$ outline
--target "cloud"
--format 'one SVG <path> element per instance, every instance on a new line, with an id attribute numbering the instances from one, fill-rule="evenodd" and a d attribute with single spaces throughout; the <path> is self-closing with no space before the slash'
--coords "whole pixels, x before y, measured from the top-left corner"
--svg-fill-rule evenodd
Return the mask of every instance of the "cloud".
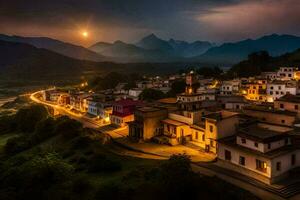
<path id="1" fill-rule="evenodd" d="M 200 24 L 205 24 L 209 30 L 208 34 L 209 34 L 214 38 L 219 38 L 219 40 L 237 40 L 250 37 L 256 37 L 264 34 L 277 33 L 281 33 L 300 34 L 300 21 L 297 19 L 300 19 L 300 2 L 297 0 L 263 0 L 259 1 L 247 1 L 232 5 L 222 6 L 213 8 L 210 13 L 200 14 L 196 17 Z"/>
<path id="2" fill-rule="evenodd" d="M 283 33 L 299 34 L 299 0 L 125 0 L 42 0 L 44 1 L 30 0 L 23 1 L 17 0 L 0 0 L 0 30 L 5 33 L 25 35 L 34 35 L 49 36 L 73 42 L 78 42 L 78 30 L 83 29 L 87 29 L 92 33 L 90 43 L 101 40 L 111 41 L 119 39 L 127 41 L 134 42 L 144 35 L 153 32 L 164 38 L 174 37 L 178 39 L 193 40 L 197 39 L 219 41 L 228 41 L 251 37 L 274 32 Z"/>

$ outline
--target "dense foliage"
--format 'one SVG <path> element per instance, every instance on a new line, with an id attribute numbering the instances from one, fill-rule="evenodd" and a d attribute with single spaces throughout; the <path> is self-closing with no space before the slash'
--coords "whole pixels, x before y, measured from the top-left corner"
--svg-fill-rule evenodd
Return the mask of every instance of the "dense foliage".
<path id="1" fill-rule="evenodd" d="M 124 74 L 116 72 L 111 72 L 103 76 L 99 76 L 95 77 L 89 81 L 89 84 L 88 89 L 91 89 L 96 91 L 99 90 L 112 89 L 116 87 L 119 83 L 126 83 L 124 90 L 125 89 L 130 89 L 136 87 L 136 81 L 142 80 L 142 77 L 138 74 L 134 73 L 128 74 Z"/>
<path id="2" fill-rule="evenodd" d="M 200 75 L 201 75 L 206 78 L 216 78 L 220 77 L 223 72 L 223 70 L 218 67 L 201 67 L 203 68 L 199 68 L 195 71 Z"/>
<path id="3" fill-rule="evenodd" d="M 288 67 L 288 66 L 292 67 L 299 66 L 300 62 L 300 50 L 297 50 L 297 51 L 290 53 L 285 54 L 281 56 L 275 57 L 270 56 L 267 51 L 262 51 L 253 53 L 248 56 L 248 59 L 241 62 L 235 65 L 229 70 L 228 75 L 231 77 L 246 77 L 258 75 L 262 72 L 269 71 L 274 71 L 278 69 L 279 67 L 283 66 Z"/>
<path id="4" fill-rule="evenodd" d="M 149 101 L 161 99 L 165 97 L 165 95 L 162 91 L 154 89 L 148 88 L 150 89 L 144 89 L 140 95 L 139 94 L 139 99 Z"/>

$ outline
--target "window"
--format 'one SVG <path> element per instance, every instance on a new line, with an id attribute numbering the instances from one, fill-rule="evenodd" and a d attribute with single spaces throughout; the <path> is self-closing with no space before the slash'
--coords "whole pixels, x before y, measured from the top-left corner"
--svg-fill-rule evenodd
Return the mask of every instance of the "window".
<path id="1" fill-rule="evenodd" d="M 277 90 L 276 92 L 277 96 L 279 93 Z"/>
<path id="2" fill-rule="evenodd" d="M 271 149 L 271 143 L 268 143 L 268 149 Z"/>
<path id="3" fill-rule="evenodd" d="M 278 89 L 281 90 L 281 86 L 278 86 Z"/>
<path id="4" fill-rule="evenodd" d="M 267 166 L 266 162 L 256 159 L 256 169 L 262 172 L 266 172 L 267 170 Z"/>
<path id="5" fill-rule="evenodd" d="M 289 138 L 285 138 L 285 144 L 286 146 L 289 142 Z"/>
<path id="6" fill-rule="evenodd" d="M 202 141 L 205 141 L 205 134 L 203 134 L 202 137 Z"/>
<path id="7" fill-rule="evenodd" d="M 273 95 L 273 91 L 270 91 L 270 95 Z"/>
<path id="8" fill-rule="evenodd" d="M 245 138 L 241 138 L 241 141 L 244 145 L 246 143 L 246 139 Z"/>
<path id="9" fill-rule="evenodd" d="M 295 110 L 298 110 L 298 105 L 296 105 L 294 106 Z"/>
<path id="10" fill-rule="evenodd" d="M 273 90 L 273 86 L 271 86 L 270 89 Z"/>
<path id="11" fill-rule="evenodd" d="M 284 104 L 280 104 L 280 108 L 284 109 L 282 108 L 284 108 Z"/>
<path id="12" fill-rule="evenodd" d="M 239 160 L 239 164 L 245 166 L 245 157 L 241 156 L 240 156 Z"/>
<path id="13" fill-rule="evenodd" d="M 225 150 L 225 160 L 229 160 L 230 162 L 231 158 L 231 152 L 227 150 Z"/>
<path id="14" fill-rule="evenodd" d="M 291 165 L 295 165 L 296 161 L 296 156 L 297 155 L 293 154 L 291 156 Z"/>
<path id="15" fill-rule="evenodd" d="M 285 120 L 281 120 L 281 123 L 284 124 L 285 122 Z"/>
<path id="16" fill-rule="evenodd" d="M 279 171 L 281 170 L 281 162 L 277 162 L 276 165 L 276 170 Z"/>
<path id="17" fill-rule="evenodd" d="M 211 124 L 209 127 L 210 132 L 212 133 L 213 131 L 213 126 Z"/>
<path id="18" fill-rule="evenodd" d="M 213 147 L 214 147 L 214 141 L 211 140 L 210 142 L 210 146 Z"/>
<path id="19" fill-rule="evenodd" d="M 198 140 L 198 132 L 196 131 L 195 135 L 195 139 Z"/>
<path id="20" fill-rule="evenodd" d="M 258 147 L 258 143 L 256 142 L 254 143 L 255 147 Z"/>

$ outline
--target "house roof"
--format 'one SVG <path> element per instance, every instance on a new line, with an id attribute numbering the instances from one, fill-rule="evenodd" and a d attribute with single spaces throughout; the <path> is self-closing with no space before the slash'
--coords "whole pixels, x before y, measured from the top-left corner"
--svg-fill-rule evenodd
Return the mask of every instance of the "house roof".
<path id="1" fill-rule="evenodd" d="M 135 109 L 142 112 L 154 112 L 159 111 L 165 109 L 165 108 L 154 107 L 150 106 L 146 106 L 142 107 Z"/>
<path id="2" fill-rule="evenodd" d="M 287 94 L 281 97 L 277 100 L 275 101 L 283 101 L 287 102 L 300 103 L 300 96 L 289 94 Z"/>
<path id="3" fill-rule="evenodd" d="M 181 126 L 186 124 L 183 123 L 175 120 L 169 119 L 168 118 L 163 120 L 162 119 L 162 123 L 164 123 L 176 126 Z"/>
<path id="4" fill-rule="evenodd" d="M 238 130 L 237 135 L 251 139 L 256 141 L 263 142 L 268 142 L 280 139 L 286 137 L 288 133 L 292 131 L 294 129 L 284 126 L 272 125 L 265 123 L 255 123 L 245 127 L 241 128 Z"/>
<path id="5" fill-rule="evenodd" d="M 176 104 L 177 103 L 177 99 L 175 98 L 162 98 L 164 99 L 159 99 L 158 102 L 161 103 L 172 104 Z"/>
<path id="6" fill-rule="evenodd" d="M 129 98 L 125 99 L 123 99 L 113 102 L 113 105 L 129 106 L 139 106 L 143 105 L 143 102 L 138 100 L 133 100 Z"/>
<path id="7" fill-rule="evenodd" d="M 236 116 L 239 114 L 235 112 L 225 111 L 227 110 L 223 110 L 219 112 L 216 112 L 206 115 L 205 118 L 212 119 L 217 120 L 215 121 L 220 121 L 224 119 L 230 118 L 231 117 Z"/>
<path id="8" fill-rule="evenodd" d="M 286 115 L 291 116 L 295 116 L 298 114 L 295 112 L 293 112 L 285 110 L 279 110 L 275 109 L 272 107 L 264 106 L 252 105 L 250 106 L 246 106 L 242 109 L 247 110 L 249 110 L 262 112 L 266 112 L 270 113 Z"/>
<path id="9" fill-rule="evenodd" d="M 282 147 L 274 150 L 269 151 L 265 153 L 252 149 L 239 145 L 236 142 L 236 136 L 229 136 L 231 137 L 226 137 L 218 140 L 218 142 L 221 146 L 222 144 L 233 148 L 243 152 L 245 153 L 257 155 L 263 157 L 270 159 L 283 155 L 295 150 L 295 147 L 291 146 L 292 145 Z"/>

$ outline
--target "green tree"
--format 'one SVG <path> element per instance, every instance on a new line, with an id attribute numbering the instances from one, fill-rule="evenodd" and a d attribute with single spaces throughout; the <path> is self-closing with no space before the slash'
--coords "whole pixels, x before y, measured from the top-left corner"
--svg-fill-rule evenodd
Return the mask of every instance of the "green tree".
<path id="1" fill-rule="evenodd" d="M 9 168 L 1 172 L 0 176 L 2 180 L 1 184 L 1 188 L 11 188 L 16 194 L 17 199 L 46 199 L 50 194 L 51 189 L 59 185 L 61 186 L 72 178 L 74 171 L 74 167 L 62 160 L 58 154 L 54 153 L 45 153 L 47 154 L 34 156 L 33 158 L 18 165 L 11 166 L 11 163 Z"/>
<path id="2" fill-rule="evenodd" d="M 36 127 L 34 132 L 30 138 L 30 142 L 33 144 L 37 144 L 40 142 L 44 141 L 44 140 L 49 138 L 54 135 L 55 125 L 56 122 L 55 121 L 52 117 L 47 117 L 49 118 L 44 119 L 37 123 Z"/>
<path id="3" fill-rule="evenodd" d="M 24 108 L 22 108 L 16 113 L 15 118 L 15 122 L 19 130 L 23 132 L 29 133 L 34 131 L 35 129 L 36 124 L 40 121 L 47 118 L 48 117 L 48 113 L 47 109 L 43 106 L 39 105 L 34 105 Z"/>
<path id="4" fill-rule="evenodd" d="M 143 100 L 150 101 L 157 100 L 163 98 L 164 98 L 165 95 L 164 94 L 162 91 L 150 88 L 148 89 L 144 89 L 140 95 L 139 96 L 140 99 Z"/>
<path id="5" fill-rule="evenodd" d="M 216 78 L 221 77 L 219 76 L 223 73 L 223 69 L 222 71 L 219 67 L 203 67 L 198 69 L 197 68 L 197 72 L 198 74 L 203 76 L 207 78 Z"/>
<path id="6" fill-rule="evenodd" d="M 75 138 L 75 137 L 80 135 L 83 131 L 83 127 L 81 123 L 75 120 L 71 119 L 67 117 L 62 117 L 58 119 L 57 118 L 56 128 L 55 126 L 54 134 L 58 134 L 63 136 L 63 138 L 68 139 L 70 139 Z"/>
<path id="7" fill-rule="evenodd" d="M 172 97 L 176 97 L 176 95 L 184 92 L 186 87 L 186 84 L 184 80 L 180 80 L 182 81 L 177 81 L 173 82 L 171 86 L 171 90 L 168 92 L 166 96 Z"/>

